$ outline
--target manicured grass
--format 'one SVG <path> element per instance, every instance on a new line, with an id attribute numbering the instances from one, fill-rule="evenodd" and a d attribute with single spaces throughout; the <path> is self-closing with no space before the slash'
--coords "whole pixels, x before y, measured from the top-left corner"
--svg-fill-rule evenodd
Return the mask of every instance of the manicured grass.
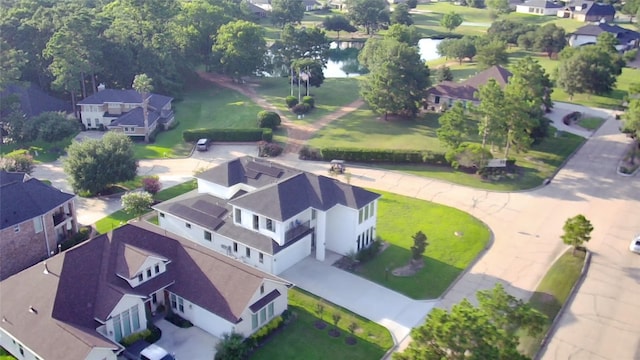
<path id="1" fill-rule="evenodd" d="M 578 125 L 583 128 L 590 130 L 595 130 L 599 128 L 602 124 L 604 121 L 604 119 L 595 117 L 590 117 L 582 119 L 578 120 Z"/>
<path id="2" fill-rule="evenodd" d="M 315 108 L 302 119 L 300 121 L 311 123 L 330 113 L 334 112 L 343 106 L 351 103 L 359 98 L 359 81 L 355 78 L 332 78 L 324 80 L 323 84 L 319 88 L 313 87 L 310 88 L 310 94 L 315 98 Z M 285 103 L 285 98 L 291 94 L 290 85 L 288 78 L 276 77 L 272 78 L 264 78 L 259 81 L 259 86 L 256 90 L 270 103 L 274 105 L 291 119 L 296 119 L 296 115 L 288 110 Z M 296 83 L 294 87 L 294 96 L 298 96 Z M 301 92 L 305 95 L 303 86 Z"/>
<path id="3" fill-rule="evenodd" d="M 252 128 L 257 127 L 256 114 L 263 109 L 251 101 L 251 100 L 235 91 L 215 86 L 198 78 L 191 81 L 191 88 L 187 90 L 182 101 L 175 103 L 175 114 L 178 125 L 171 130 L 159 133 L 154 144 L 145 144 L 137 141 L 135 148 L 136 158 L 143 159 L 187 156 L 193 148 L 193 144 L 185 143 L 182 139 L 183 130 L 198 128 Z"/>
<path id="4" fill-rule="evenodd" d="M 264 345 L 251 355 L 251 359 L 299 359 L 312 360 L 335 359 L 380 359 L 393 344 L 390 334 L 384 327 L 310 294 L 297 289 L 290 289 L 289 294 L 289 309 L 298 316 L 281 332 L 277 334 Z M 319 330 L 314 325 L 318 318 L 315 312 L 316 306 L 321 300 L 325 307 L 323 318 L 328 325 L 325 329 Z M 333 328 L 332 317 L 333 313 L 338 313 L 342 316 L 338 325 L 341 335 L 335 338 L 328 335 L 328 330 Z M 355 345 L 346 345 L 345 340 L 350 334 L 348 327 L 353 321 L 359 326 L 353 335 L 358 339 Z"/>
<path id="5" fill-rule="evenodd" d="M 14 153 L 22 153 L 26 152 L 33 157 L 36 162 L 46 163 L 55 161 L 62 155 L 65 153 L 66 149 L 71 143 L 74 138 L 77 134 L 75 134 L 63 140 L 56 142 L 35 141 L 23 144 L 3 144 L 0 148 L 0 155 L 5 156 Z"/>
<path id="6" fill-rule="evenodd" d="M 520 334 L 520 350 L 526 355 L 532 357 L 536 354 L 539 349 L 541 341 L 549 330 L 553 320 L 567 300 L 573 287 L 579 279 L 586 255 L 584 251 L 577 251 L 575 256 L 572 255 L 572 249 L 568 249 L 552 266 L 540 283 L 530 300 L 530 304 L 536 309 L 545 314 L 548 318 L 545 328 L 541 335 L 534 337 L 529 336 L 525 334 Z"/>
<path id="7" fill-rule="evenodd" d="M 376 190 L 383 195 L 379 201 L 377 235 L 390 244 L 388 248 L 379 255 L 359 268 L 359 274 L 364 277 L 415 299 L 429 299 L 439 297 L 447 288 L 487 245 L 490 238 L 490 231 L 483 223 L 463 211 L 430 202 Z M 410 248 L 413 244 L 412 236 L 420 230 L 427 236 L 429 244 L 424 255 L 425 266 L 415 275 L 410 277 L 396 277 L 390 274 L 385 274 L 386 267 L 391 270 L 408 264 L 411 257 Z M 456 236 L 456 232 L 461 236 Z"/>
<path id="8" fill-rule="evenodd" d="M 135 216 L 123 210 L 119 210 L 99 220 L 95 224 L 95 228 L 98 233 L 103 234 L 113 230 L 125 224 L 130 220 L 134 218 Z M 195 180 L 191 180 L 163 190 L 162 190 L 155 195 L 154 199 L 157 201 L 164 201 L 180 195 L 193 190 L 197 187 L 197 183 Z"/>

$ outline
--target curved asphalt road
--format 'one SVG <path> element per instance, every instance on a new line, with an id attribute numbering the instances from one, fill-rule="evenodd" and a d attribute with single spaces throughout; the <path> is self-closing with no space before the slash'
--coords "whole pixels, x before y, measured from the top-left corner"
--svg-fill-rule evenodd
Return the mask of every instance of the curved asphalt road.
<path id="1" fill-rule="evenodd" d="M 560 239 L 564 220 L 582 212 L 594 225 L 593 237 L 588 247 L 594 253 L 590 269 L 575 298 L 564 313 L 554 334 L 543 355 L 542 359 L 640 359 L 640 255 L 629 253 L 628 245 L 633 235 L 640 232 L 640 182 L 637 177 L 624 177 L 616 174 L 617 161 L 630 141 L 618 131 L 619 122 L 613 119 L 609 111 L 557 103 L 555 116 L 575 110 L 609 118 L 606 122 L 554 178 L 551 184 L 529 192 L 505 193 L 478 190 L 405 174 L 370 168 L 350 168 L 352 184 L 403 194 L 452 206 L 468 212 L 485 222 L 493 231 L 495 239 L 490 248 L 444 296 L 439 305 L 447 308 L 465 298 L 473 299 L 476 291 L 493 287 L 499 281 L 515 296 L 528 298 L 553 261 L 565 248 Z M 191 177 L 195 169 L 209 166 L 243 154 L 255 155 L 255 147 L 246 147 L 230 151 L 214 147 L 212 153 L 198 154 L 189 159 L 140 161 L 140 174 L 159 174 L 166 187 Z M 80 223 L 90 223 L 119 208 L 119 201 L 79 200 Z M 63 189 L 68 188 L 59 164 L 38 166 L 33 176 L 48 179 Z M 300 161 L 292 153 L 276 160 L 301 169 L 327 175 L 326 164 Z"/>

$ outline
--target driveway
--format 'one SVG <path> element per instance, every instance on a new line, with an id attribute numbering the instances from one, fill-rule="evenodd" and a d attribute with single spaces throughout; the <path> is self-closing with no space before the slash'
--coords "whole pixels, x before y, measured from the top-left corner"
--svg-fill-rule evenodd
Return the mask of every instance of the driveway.
<path id="1" fill-rule="evenodd" d="M 426 316 L 436 304 L 438 300 L 426 301 L 420 301 L 414 300 L 363 278 L 332 266 L 341 256 L 335 253 L 328 253 L 324 261 L 319 261 L 310 256 L 279 275 L 299 287 L 362 316 L 378 323 L 388 329 L 394 338 L 394 342 L 398 342 L 407 337 L 413 327 L 422 322 Z"/>
<path id="2" fill-rule="evenodd" d="M 221 339 L 215 337 L 195 326 L 188 328 L 180 328 L 165 320 L 161 319 L 154 324 L 162 330 L 162 337 L 155 343 L 159 346 L 174 354 L 177 360 L 202 359 L 214 359 L 215 353 L 215 347 Z"/>

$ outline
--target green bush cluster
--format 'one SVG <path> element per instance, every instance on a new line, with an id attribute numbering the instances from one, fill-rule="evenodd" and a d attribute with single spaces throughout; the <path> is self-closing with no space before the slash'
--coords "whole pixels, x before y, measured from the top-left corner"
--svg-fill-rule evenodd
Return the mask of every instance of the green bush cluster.
<path id="1" fill-rule="evenodd" d="M 60 245 L 62 251 L 66 250 L 74 246 L 87 240 L 91 232 L 91 227 L 86 226 L 80 228 L 77 233 L 67 240 L 63 241 Z"/>
<path id="2" fill-rule="evenodd" d="M 356 259 L 361 263 L 366 262 L 373 259 L 379 252 L 382 245 L 380 239 L 375 239 L 371 244 L 371 245 L 360 250 L 356 255 Z"/>
<path id="3" fill-rule="evenodd" d="M 308 113 L 312 108 L 309 104 L 305 103 L 300 103 L 291 108 L 291 110 L 292 112 L 297 115 L 302 115 Z"/>
<path id="4" fill-rule="evenodd" d="M 307 148 L 303 148 L 300 153 L 300 156 L 310 160 L 322 160 L 329 161 L 335 159 L 339 159 L 347 161 L 363 162 L 367 163 L 378 162 L 411 163 L 438 165 L 446 164 L 445 154 L 436 152 L 419 150 L 399 150 L 377 149 L 347 148 L 322 148 L 318 150 Z"/>
<path id="5" fill-rule="evenodd" d="M 260 142 L 258 147 L 259 151 L 259 156 L 262 157 L 276 157 L 280 155 L 282 153 L 283 149 L 279 144 L 262 141 L 263 142 Z"/>
<path id="6" fill-rule="evenodd" d="M 287 106 L 287 108 L 291 109 L 292 108 L 296 105 L 297 105 L 299 101 L 298 100 L 295 96 L 288 96 L 285 98 L 285 102 Z"/>
<path id="7" fill-rule="evenodd" d="M 281 123 L 281 117 L 275 112 L 263 110 L 263 111 L 258 112 L 257 117 L 258 127 L 263 128 L 276 129 Z"/>
<path id="8" fill-rule="evenodd" d="M 304 96 L 302 99 L 302 103 L 305 104 L 309 105 L 310 108 L 314 108 L 315 106 L 315 101 L 314 97 L 310 96 Z"/>
<path id="9" fill-rule="evenodd" d="M 168 321 L 177 326 L 181 328 L 188 328 L 193 326 L 193 324 L 189 321 L 172 312 L 171 312 L 164 318 Z"/>
<path id="10" fill-rule="evenodd" d="M 268 323 L 261 328 L 256 332 L 250 336 L 249 340 L 252 345 L 255 346 L 259 345 L 265 338 L 278 329 L 284 324 L 284 320 L 282 316 L 277 316 Z"/>
<path id="11" fill-rule="evenodd" d="M 160 339 L 161 335 L 161 330 L 157 327 L 152 325 L 152 327 L 144 330 L 140 332 L 135 333 L 121 339 L 120 344 L 126 347 L 130 346 L 134 343 L 139 340 L 145 340 L 146 342 L 153 343 Z"/>
<path id="12" fill-rule="evenodd" d="M 230 142 L 261 141 L 259 140 L 271 141 L 272 135 L 272 129 L 264 128 L 240 129 L 210 129 L 200 128 L 198 129 L 191 129 L 183 131 L 183 140 L 186 142 L 194 142 L 202 138 L 207 138 L 212 141 L 225 142 Z"/>

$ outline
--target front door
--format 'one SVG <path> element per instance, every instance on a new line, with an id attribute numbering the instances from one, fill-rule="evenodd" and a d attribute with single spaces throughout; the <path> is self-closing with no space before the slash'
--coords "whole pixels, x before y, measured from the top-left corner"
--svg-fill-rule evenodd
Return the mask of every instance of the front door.
<path id="1" fill-rule="evenodd" d="M 314 228 L 311 234 L 311 254 L 315 254 L 314 253 L 316 249 L 316 235 L 315 228 Z"/>

